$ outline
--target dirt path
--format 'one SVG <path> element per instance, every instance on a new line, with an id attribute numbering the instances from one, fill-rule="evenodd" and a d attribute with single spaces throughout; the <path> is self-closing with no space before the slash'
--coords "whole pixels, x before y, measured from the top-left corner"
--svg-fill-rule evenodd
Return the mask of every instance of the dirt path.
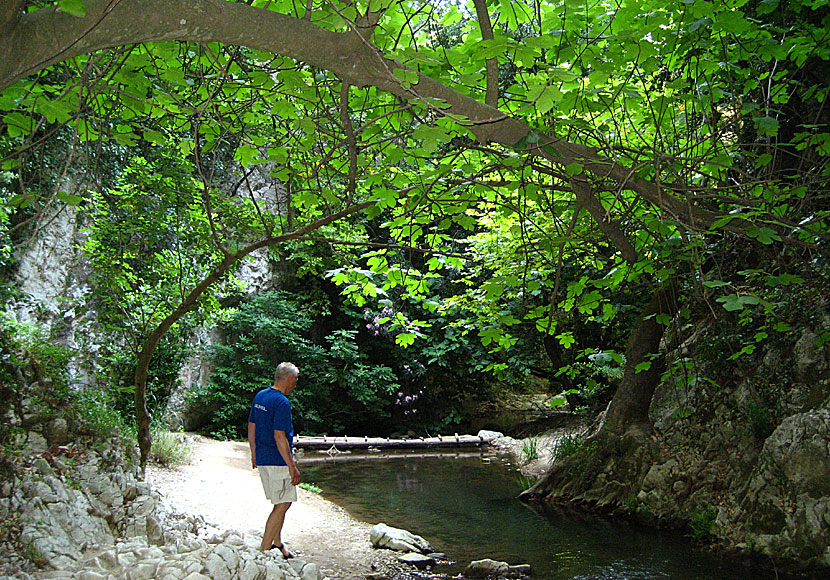
<path id="1" fill-rule="evenodd" d="M 178 511 L 202 516 L 209 523 L 223 529 L 233 529 L 260 537 L 271 505 L 264 497 L 258 473 L 251 469 L 249 448 L 246 443 L 213 440 L 189 434 L 188 440 L 193 452 L 191 463 L 171 469 L 148 466 L 147 479 Z M 299 500 L 288 511 L 282 537 L 285 544 L 300 558 L 318 564 L 325 575 L 333 580 L 363 578 L 374 571 L 387 571 L 399 568 L 394 552 L 372 549 L 369 539 L 370 524 L 355 520 L 339 507 L 316 494 L 300 489 Z"/>

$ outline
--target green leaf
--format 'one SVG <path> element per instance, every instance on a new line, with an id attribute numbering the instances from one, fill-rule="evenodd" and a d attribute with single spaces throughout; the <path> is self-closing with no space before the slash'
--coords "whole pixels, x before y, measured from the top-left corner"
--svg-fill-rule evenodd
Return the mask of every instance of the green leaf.
<path id="1" fill-rule="evenodd" d="M 572 332 L 565 332 L 556 336 L 563 348 L 568 349 L 573 345 L 576 341 Z"/>
<path id="2" fill-rule="evenodd" d="M 19 112 L 13 112 L 6 115 L 3 120 L 6 125 L 9 136 L 13 138 L 25 135 L 31 132 L 34 126 L 34 119 Z"/>
<path id="3" fill-rule="evenodd" d="M 767 276 L 765 280 L 766 285 L 771 287 L 780 286 L 785 286 L 801 284 L 805 283 L 805 279 L 799 276 L 785 273 L 775 276 Z"/>
<path id="4" fill-rule="evenodd" d="M 145 130 L 143 134 L 144 139 L 149 142 L 158 145 L 163 145 L 166 141 L 165 136 L 161 132 L 153 130 Z"/>
<path id="5" fill-rule="evenodd" d="M 779 127 L 779 123 L 777 119 L 767 116 L 762 117 L 756 117 L 754 120 L 761 135 L 772 136 L 777 136 Z"/>
<path id="6" fill-rule="evenodd" d="M 258 157 L 259 153 L 258 149 L 250 145 L 243 144 L 238 147 L 233 159 L 240 161 L 243 167 L 249 167 L 252 161 Z"/>
<path id="7" fill-rule="evenodd" d="M 550 408 L 557 408 L 562 406 L 567 403 L 567 398 L 562 395 L 558 395 L 554 397 L 547 403 Z"/>
<path id="8" fill-rule="evenodd" d="M 86 0 L 58 0 L 58 10 L 72 16 L 82 18 L 86 16 Z"/>
<path id="9" fill-rule="evenodd" d="M 667 314 L 663 313 L 656 315 L 655 320 L 658 324 L 665 326 L 668 326 L 671 322 L 671 316 Z"/>
<path id="10" fill-rule="evenodd" d="M 716 299 L 716 301 L 722 303 L 724 309 L 731 312 L 744 310 L 748 305 L 756 305 L 760 303 L 760 299 L 756 296 L 752 295 L 741 295 L 734 294 L 725 296 Z"/>
<path id="11" fill-rule="evenodd" d="M 727 286 L 730 284 L 729 283 L 719 280 L 709 280 L 711 281 L 706 281 L 702 282 L 702 285 L 709 288 L 715 288 L 720 287 Z"/>
<path id="12" fill-rule="evenodd" d="M 747 230 L 747 234 L 748 236 L 756 239 L 763 244 L 768 245 L 776 241 L 781 241 L 781 238 L 776 231 L 770 228 L 766 227 L 750 226 Z"/>
<path id="13" fill-rule="evenodd" d="M 78 206 L 82 202 L 84 198 L 80 196 L 63 192 L 58 192 L 55 196 L 57 200 L 61 201 L 66 204 L 72 206 Z"/>
<path id="14" fill-rule="evenodd" d="M 768 14 L 772 12 L 779 6 L 780 0 L 761 0 L 758 5 L 757 12 L 759 15 L 763 15 Z"/>
<path id="15" fill-rule="evenodd" d="M 76 109 L 68 103 L 61 101 L 53 101 L 49 100 L 43 102 L 39 105 L 38 109 L 50 123 L 64 123 L 69 120 Z"/>
<path id="16" fill-rule="evenodd" d="M 576 176 L 581 175 L 584 171 L 584 166 L 580 163 L 572 163 L 565 166 L 565 170 L 568 175 L 572 176 Z"/>
<path id="17" fill-rule="evenodd" d="M 401 333 L 395 336 L 395 340 L 396 344 L 402 347 L 406 348 L 412 345 L 417 337 L 416 333 Z"/>

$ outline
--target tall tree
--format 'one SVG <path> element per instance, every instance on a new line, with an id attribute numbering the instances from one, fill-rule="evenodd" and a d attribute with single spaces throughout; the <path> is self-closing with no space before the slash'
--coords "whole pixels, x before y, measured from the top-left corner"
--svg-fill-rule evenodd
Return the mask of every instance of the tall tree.
<path id="1" fill-rule="evenodd" d="M 567 288 L 575 300 L 620 280 L 649 286 L 656 297 L 678 277 L 698 286 L 711 275 L 704 258 L 712 241 L 731 236 L 766 246 L 825 254 L 827 238 L 828 132 L 827 79 L 816 75 L 828 63 L 828 9 L 821 0 L 663 3 L 620 2 L 611 10 L 605 3 L 564 0 L 555 4 L 496 1 L 476 19 L 462 7 L 395 0 L 360 2 L 236 2 L 221 0 L 58 0 L 7 4 L 0 47 L 0 106 L 13 148 L 3 161 L 5 169 L 23 170 L 27 154 L 55 125 L 71 125 L 80 141 L 114 140 L 125 144 L 169 138 L 195 157 L 226 147 L 246 167 L 267 162 L 288 187 L 287 198 L 304 225 L 333 219 L 343 207 L 372 207 L 368 214 L 389 216 L 389 231 L 405 245 L 443 248 L 452 243 L 446 227 L 476 228 L 473 212 L 546 210 L 564 237 L 541 231 L 531 242 L 561 257 L 583 243 L 570 225 L 588 214 L 614 249 L 591 279 Z M 749 304 L 729 282 L 720 280 L 723 304 Z M 208 284 L 248 252 L 228 250 Z M 311 232 L 308 225 L 292 234 L 271 234 L 248 248 Z M 647 363 L 644 354 L 628 358 L 632 373 Z M 619 427 L 642 416 L 641 408 L 620 418 Z M 164 121 L 164 132 L 145 128 L 148 119 Z M 182 304 L 192 304 L 205 287 L 200 283 Z M 654 318 L 664 328 L 674 307 Z M 553 291 L 550 305 L 555 308 L 563 296 Z M 45 204 L 32 197 L 35 210 Z"/>

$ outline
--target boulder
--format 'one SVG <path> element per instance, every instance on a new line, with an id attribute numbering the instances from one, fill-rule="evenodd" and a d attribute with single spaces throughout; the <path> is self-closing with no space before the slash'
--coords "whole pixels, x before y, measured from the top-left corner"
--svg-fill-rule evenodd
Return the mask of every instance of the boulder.
<path id="1" fill-rule="evenodd" d="M 429 543 L 422 537 L 401 529 L 392 527 L 380 522 L 370 530 L 370 540 L 373 547 L 390 549 L 405 552 L 418 552 L 424 554 L 434 551 Z"/>
<path id="2" fill-rule="evenodd" d="M 525 564 L 512 566 L 508 563 L 491 559 L 484 559 L 471 562 L 465 570 L 465 574 L 472 578 L 482 578 L 507 577 L 518 578 L 528 576 L 531 570 L 530 565 Z"/>
<path id="3" fill-rule="evenodd" d="M 398 558 L 399 561 L 406 564 L 411 565 L 419 569 L 423 569 L 436 564 L 436 560 L 432 557 L 418 553 L 410 552 L 399 557 Z"/>
<path id="4" fill-rule="evenodd" d="M 466 569 L 465 574 L 474 578 L 481 578 L 502 576 L 507 574 L 511 568 L 508 563 L 491 559 L 483 559 L 470 562 Z"/>
<path id="5" fill-rule="evenodd" d="M 478 437 L 483 439 L 487 441 L 490 441 L 504 437 L 504 434 L 501 432 L 489 430 L 479 430 L 477 434 Z"/>

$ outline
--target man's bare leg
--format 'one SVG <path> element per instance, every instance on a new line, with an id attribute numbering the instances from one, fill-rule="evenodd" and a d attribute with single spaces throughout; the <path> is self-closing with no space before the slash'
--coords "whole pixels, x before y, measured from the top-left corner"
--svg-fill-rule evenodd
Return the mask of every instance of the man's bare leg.
<path id="1" fill-rule="evenodd" d="M 281 536 L 281 532 L 284 522 L 286 512 L 291 506 L 291 502 L 284 502 L 286 503 L 275 504 L 267 520 L 261 546 L 262 551 L 271 549 L 272 545 L 282 546 Z"/>

